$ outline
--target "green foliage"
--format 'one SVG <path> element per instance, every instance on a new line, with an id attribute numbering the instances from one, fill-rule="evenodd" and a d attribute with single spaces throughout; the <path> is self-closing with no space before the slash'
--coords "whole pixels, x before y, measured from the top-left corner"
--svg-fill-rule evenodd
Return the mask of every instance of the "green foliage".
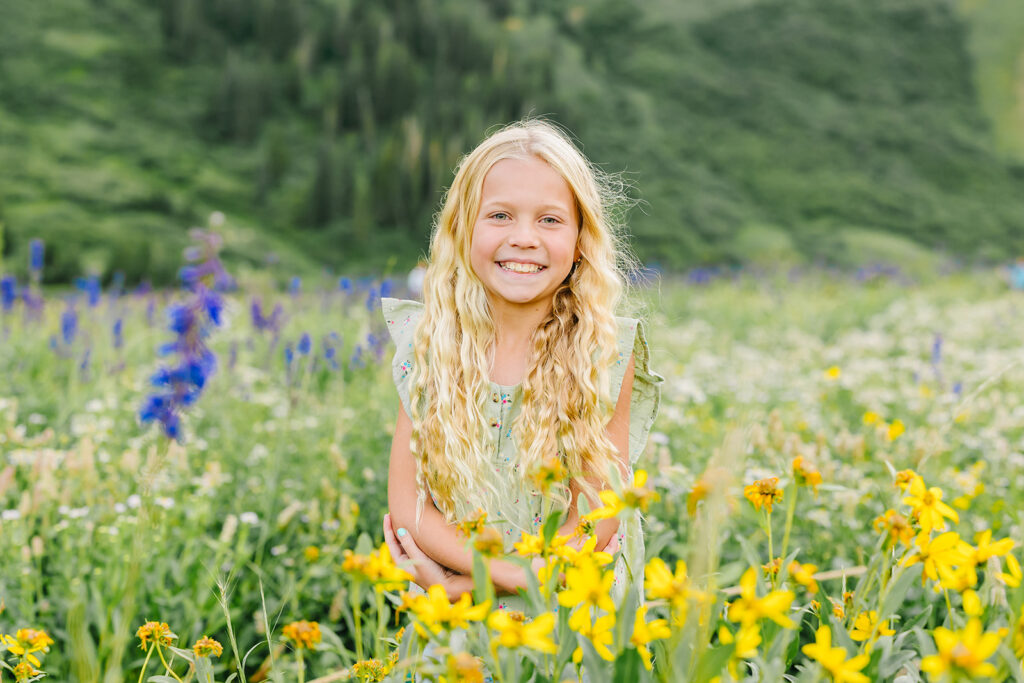
<path id="1" fill-rule="evenodd" d="M 45 3 L 17 0 L 7 3 L 0 31 L 0 158 L 0 220 L 5 224 L 4 256 L 20 267 L 30 238 L 43 237 L 51 246 L 46 278 L 63 282 L 87 269 L 108 277 L 114 267 L 129 269 L 128 280 L 169 281 L 184 229 L 219 209 L 250 236 L 251 250 L 234 258 L 257 265 L 271 252 L 295 270 L 344 264 L 380 268 L 391 256 L 409 264 L 425 250 L 431 220 L 458 158 L 496 126 L 528 114 L 548 116 L 575 132 L 589 157 L 611 171 L 624 170 L 642 207 L 629 216 L 633 242 L 641 257 L 668 267 L 762 259 L 762 239 L 785 260 L 844 260 L 843 241 L 829 236 L 847 225 L 890 234 L 964 258 L 999 259 L 1023 250 L 1024 167 L 1003 160 L 992 146 L 988 119 L 997 107 L 996 133 L 1008 140 L 1013 108 L 1006 82 L 1015 48 L 1011 29 L 995 35 L 984 26 L 1014 26 L 1012 10 L 974 9 L 963 16 L 932 0 L 690 2 L 585 0 L 559 2 L 422 0 L 410 3 L 320 0 L 57 0 Z M 984 116 L 975 98 L 975 76 L 989 117 Z"/>

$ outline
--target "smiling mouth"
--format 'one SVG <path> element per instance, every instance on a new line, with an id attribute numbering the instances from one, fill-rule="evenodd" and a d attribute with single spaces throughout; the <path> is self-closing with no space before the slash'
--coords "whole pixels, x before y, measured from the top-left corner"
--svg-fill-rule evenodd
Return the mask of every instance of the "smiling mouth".
<path id="1" fill-rule="evenodd" d="M 536 273 L 546 269 L 546 266 L 542 266 L 537 264 L 527 263 L 521 263 L 508 261 L 506 262 L 498 262 L 497 264 L 504 270 L 517 273 Z"/>

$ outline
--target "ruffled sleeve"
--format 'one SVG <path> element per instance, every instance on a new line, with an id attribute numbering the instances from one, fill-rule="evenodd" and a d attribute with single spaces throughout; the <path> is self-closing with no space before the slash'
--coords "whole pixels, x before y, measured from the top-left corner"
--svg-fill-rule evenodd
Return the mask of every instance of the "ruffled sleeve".
<path id="1" fill-rule="evenodd" d="M 634 357 L 634 377 L 630 407 L 629 448 L 629 461 L 631 465 L 636 463 L 644 449 L 659 408 L 661 388 L 664 378 L 651 370 L 649 365 L 650 355 L 643 324 L 639 319 L 617 318 L 619 333 L 617 342 L 618 356 L 612 369 L 611 380 L 612 396 L 617 397 L 619 393 L 630 356 Z"/>
<path id="2" fill-rule="evenodd" d="M 423 311 L 423 304 L 415 301 L 390 298 L 382 298 L 381 302 L 383 315 L 389 332 L 395 344 L 395 352 L 392 362 L 392 370 L 393 380 L 407 415 L 411 415 L 409 384 L 411 371 L 413 366 L 414 352 L 413 342 L 415 330 Z"/>

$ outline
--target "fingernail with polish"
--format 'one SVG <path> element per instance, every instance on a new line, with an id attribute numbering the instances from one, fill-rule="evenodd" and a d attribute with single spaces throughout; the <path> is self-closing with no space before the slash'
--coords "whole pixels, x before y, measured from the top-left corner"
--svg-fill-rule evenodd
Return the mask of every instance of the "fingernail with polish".
<path id="1" fill-rule="evenodd" d="M 399 528 L 396 533 L 399 538 L 403 537 L 407 534 L 407 530 L 404 528 Z"/>

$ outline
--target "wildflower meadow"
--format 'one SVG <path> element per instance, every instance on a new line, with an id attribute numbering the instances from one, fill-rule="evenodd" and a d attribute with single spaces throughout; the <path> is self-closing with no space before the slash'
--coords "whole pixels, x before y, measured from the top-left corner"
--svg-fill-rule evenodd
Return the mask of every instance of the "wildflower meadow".
<path id="1" fill-rule="evenodd" d="M 995 271 L 955 271 L 910 279 L 896 270 L 703 271 L 649 278 L 634 287 L 630 306 L 648 321 L 653 368 L 667 378 L 656 427 L 632 480 L 604 493 L 573 536 L 557 536 L 557 517 L 518 543 L 516 560 L 536 569 L 522 612 L 497 611 L 485 561 L 496 552 L 484 517 L 463 524 L 478 567 L 476 590 L 452 602 L 440 588 L 414 594 L 383 542 L 388 454 L 398 401 L 391 379 L 391 345 L 380 310 L 381 296 L 407 296 L 400 274 L 296 276 L 267 268 L 232 271 L 219 260 L 221 216 L 215 215 L 183 257 L 180 288 L 152 290 L 84 277 L 69 288 L 42 288 L 46 244 L 34 242 L 28 264 L 0 282 L 0 681 L 156 682 L 502 681 L 803 681 L 1021 681 L 1024 633 L 1021 551 L 1024 486 L 1024 295 L 1007 290 Z M 612 599 L 613 556 L 594 547 L 593 522 L 634 508 L 642 510 L 647 543 L 642 588 Z M 536 485 L 542 490 L 555 475 L 540 470 Z"/>

